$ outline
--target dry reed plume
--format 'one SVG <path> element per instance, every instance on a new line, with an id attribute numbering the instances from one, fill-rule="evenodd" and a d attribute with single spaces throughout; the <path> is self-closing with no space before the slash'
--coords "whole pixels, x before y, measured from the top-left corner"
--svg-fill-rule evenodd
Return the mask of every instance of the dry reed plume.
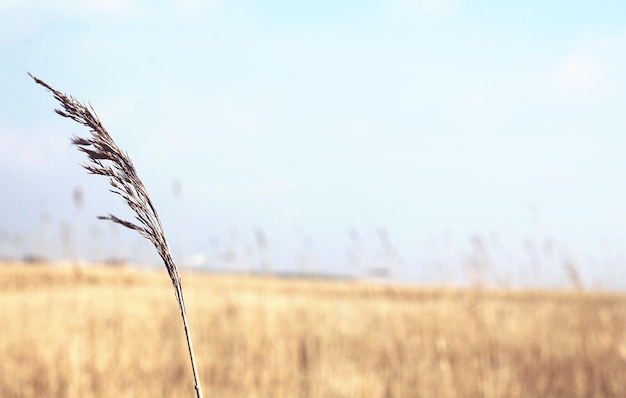
<path id="1" fill-rule="evenodd" d="M 91 105 L 87 106 L 74 98 L 58 91 L 42 80 L 29 73 L 36 83 L 44 87 L 53 93 L 54 97 L 64 109 L 55 109 L 56 113 L 65 118 L 69 118 L 82 125 L 89 128 L 91 134 L 89 138 L 85 138 L 74 136 L 72 142 L 78 149 L 86 154 L 91 164 L 82 165 L 91 174 L 107 176 L 112 187 L 111 192 L 120 195 L 135 214 L 138 224 L 119 218 L 111 214 L 97 218 L 109 220 L 128 228 L 136 231 L 152 242 L 163 261 L 173 284 L 177 301 L 181 312 L 194 379 L 197 398 L 203 397 L 197 369 L 189 330 L 181 280 L 177 267 L 172 258 L 161 221 L 144 185 L 138 176 L 136 170 L 130 157 L 120 149 L 111 137 L 97 116 L 95 111 Z"/>

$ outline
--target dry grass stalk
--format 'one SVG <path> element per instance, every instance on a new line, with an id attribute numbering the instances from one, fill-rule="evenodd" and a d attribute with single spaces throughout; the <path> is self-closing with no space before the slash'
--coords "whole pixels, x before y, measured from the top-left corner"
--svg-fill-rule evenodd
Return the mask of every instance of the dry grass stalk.
<path id="1" fill-rule="evenodd" d="M 120 195 L 134 212 L 138 224 L 119 218 L 111 214 L 97 218 L 109 220 L 136 231 L 152 242 L 163 261 L 173 284 L 177 301 L 179 305 L 183 322 L 194 378 L 196 394 L 198 398 L 202 398 L 202 393 L 195 360 L 193 348 L 188 325 L 181 280 L 177 267 L 172 258 L 163 227 L 157 212 L 142 182 L 138 176 L 136 170 L 130 157 L 117 146 L 98 118 L 92 106 L 81 103 L 71 96 L 66 95 L 56 90 L 42 80 L 29 73 L 36 82 L 52 92 L 55 98 L 64 109 L 54 109 L 56 113 L 63 117 L 69 118 L 90 129 L 90 138 L 72 137 L 72 143 L 88 156 L 90 164 L 83 164 L 84 168 L 91 174 L 107 176 L 112 187 L 111 192 Z"/>
<path id="2" fill-rule="evenodd" d="M 210 377 L 203 380 L 220 397 L 323 398 L 451 397 L 464 398 L 590 397 L 599 398 L 626 397 L 626 294 L 568 291 L 481 290 L 356 283 L 352 281 L 296 280 L 219 275 L 199 275 L 185 284 L 185 294 L 196 296 L 198 304 L 187 310 L 198 319 L 196 332 L 197 355 L 212 354 Z M 177 398 L 188 397 L 188 377 L 178 371 L 188 360 L 178 350 L 177 338 L 164 325 L 171 325 L 176 315 L 162 309 L 169 303 L 171 287 L 154 272 L 94 267 L 80 268 L 0 264 L 0 359 L 0 397 L 38 398 L 43 397 L 92 398 L 100 397 Z M 142 353 L 140 358 L 126 355 L 129 351 Z M 77 338 L 70 330 L 94 339 Z M 145 336 L 139 341 L 127 338 L 131 335 Z M 68 311 L 72 311 L 72 322 L 68 323 Z M 123 322 L 130 315 L 135 322 Z"/>

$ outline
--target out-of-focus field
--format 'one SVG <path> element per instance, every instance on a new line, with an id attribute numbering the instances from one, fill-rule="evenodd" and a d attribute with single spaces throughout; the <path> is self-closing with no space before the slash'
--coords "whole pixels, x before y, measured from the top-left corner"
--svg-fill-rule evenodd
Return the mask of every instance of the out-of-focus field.
<path id="1" fill-rule="evenodd" d="M 206 397 L 618 397 L 626 397 L 626 295 L 592 293 L 467 290 L 386 286 L 345 281 L 295 280 L 186 273 L 183 278 L 191 330 Z M 7 264 L 0 266 L 0 397 L 193 397 L 193 381 L 180 317 L 169 278 L 164 270 L 150 271 L 99 267 L 21 266 Z"/>

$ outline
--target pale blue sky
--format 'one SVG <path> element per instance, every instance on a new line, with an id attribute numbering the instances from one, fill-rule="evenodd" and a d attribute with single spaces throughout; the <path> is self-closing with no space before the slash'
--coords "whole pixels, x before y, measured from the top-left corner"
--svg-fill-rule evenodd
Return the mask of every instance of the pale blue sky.
<path id="1" fill-rule="evenodd" d="M 255 248 L 254 228 L 265 230 L 278 267 L 288 267 L 302 257 L 314 258 L 318 268 L 346 270 L 351 249 L 360 253 L 360 266 L 365 267 L 384 249 L 376 231 L 384 227 L 402 260 L 395 271 L 400 278 L 429 279 L 432 262 L 464 263 L 471 254 L 471 235 L 479 235 L 490 247 L 503 279 L 516 280 L 529 256 L 522 241 L 552 239 L 578 263 L 587 277 L 610 282 L 614 276 L 605 264 L 625 266 L 626 240 L 626 3 L 618 1 L 482 2 L 451 0 L 323 1 L 284 4 L 279 1 L 39 1 L 0 0 L 0 166 L 1 246 L 6 253 L 16 234 L 23 236 L 22 251 L 36 251 L 38 245 L 58 247 L 59 224 L 76 228 L 72 192 L 77 185 L 85 189 L 85 229 L 107 241 L 111 229 L 93 218 L 111 211 L 127 215 L 117 198 L 108 194 L 106 181 L 87 175 L 76 165 L 84 160 L 69 144 L 69 137 L 86 131 L 54 114 L 52 97 L 27 78 L 26 70 L 81 100 L 90 101 L 117 143 L 130 153 L 163 217 L 174 247 L 184 240 L 187 255 L 227 250 L 235 236 L 240 247 Z M 174 180 L 182 182 L 183 204 L 176 204 L 171 190 Z M 561 257 L 550 265 L 553 278 L 562 276 Z M 350 227 L 358 232 L 363 248 L 346 233 Z M 49 217 L 48 227 L 41 229 L 41 218 Z M 124 232 L 122 240 L 136 239 Z"/>

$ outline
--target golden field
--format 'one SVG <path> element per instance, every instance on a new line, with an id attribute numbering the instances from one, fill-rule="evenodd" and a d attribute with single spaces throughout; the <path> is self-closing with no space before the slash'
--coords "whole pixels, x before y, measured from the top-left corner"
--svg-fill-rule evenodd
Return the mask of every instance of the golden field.
<path id="1" fill-rule="evenodd" d="M 191 331 L 205 397 L 626 397 L 626 296 L 606 293 L 475 290 L 405 287 L 347 281 L 293 280 L 260 277 L 183 273 L 183 282 Z M 194 397 L 193 380 L 179 312 L 166 270 L 144 271 L 125 268 L 58 266 L 30 266 L 4 264 L 0 266 L 0 325 L 0 397 Z"/>

